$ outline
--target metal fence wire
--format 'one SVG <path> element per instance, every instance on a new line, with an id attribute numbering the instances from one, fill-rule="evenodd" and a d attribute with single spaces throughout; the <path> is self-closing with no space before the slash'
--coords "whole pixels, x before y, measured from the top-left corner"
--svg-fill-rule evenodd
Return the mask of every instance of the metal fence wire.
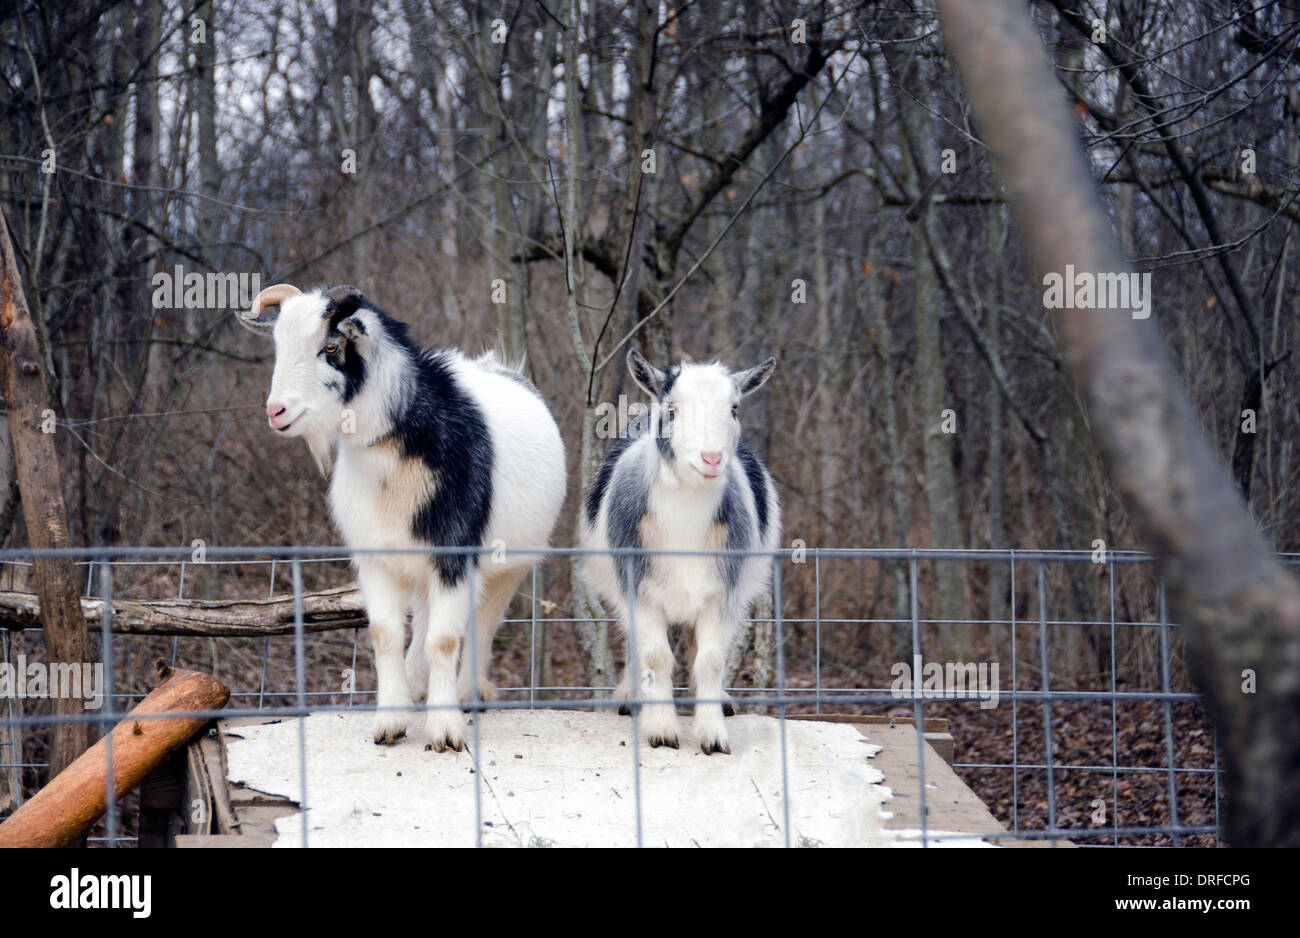
<path id="1" fill-rule="evenodd" d="M 924 727 L 928 716 L 947 716 L 957 748 L 952 767 L 1005 825 L 998 829 L 942 834 L 942 839 L 1037 840 L 1086 846 L 1143 844 L 1219 846 L 1220 773 L 1218 747 L 1184 667 L 1181 630 L 1168 616 L 1164 589 L 1150 555 L 1131 551 L 799 549 L 769 554 L 773 569 L 770 612 L 760 604 L 737 653 L 746 660 L 726 689 L 735 708 L 772 714 L 780 721 L 783 837 L 791 845 L 787 719 L 797 715 L 873 713 L 914 719 L 921 845 L 936 842 L 928 817 Z M 370 646 L 355 623 L 340 633 L 310 631 L 303 620 L 306 585 L 335 586 L 350 581 L 347 552 L 336 546 L 208 548 L 200 563 L 187 550 L 154 547 L 0 551 L 0 576 L 6 589 L 24 591 L 34 556 L 71 556 L 84 576 L 86 597 L 129 599 L 243 598 L 292 590 L 293 633 L 254 638 L 170 637 L 114 633 L 110 602 L 96 629 L 106 691 L 102 707 L 76 716 L 53 716 L 47 702 L 0 696 L 0 783 L 0 820 L 29 798 L 48 763 L 41 731 L 60 722 L 91 722 L 104 734 L 148 691 L 142 662 L 169 655 L 172 665 L 214 672 L 232 689 L 224 710 L 185 712 L 203 718 L 270 717 L 297 720 L 303 847 L 311 844 L 306 818 L 314 781 L 308 777 L 304 716 L 375 708 Z M 608 689 L 544 674 L 541 648 L 560 648 L 578 626 L 606 624 L 616 646 L 621 634 L 612 619 L 569 616 L 545 592 L 566 596 L 570 563 L 587 551 L 550 547 L 519 552 L 546 557 L 517 596 L 498 636 L 497 671 L 512 674 L 495 701 L 470 700 L 469 756 L 474 760 L 476 842 L 483 842 L 479 715 L 504 709 L 606 709 L 630 703 L 612 698 Z M 907 665 L 944 661 L 961 668 L 969 657 L 992 663 L 993 687 L 928 695 L 916 673 L 910 691 L 893 678 Z M 88 842 L 109 847 L 137 844 L 129 801 L 108 790 L 107 804 L 117 804 L 94 829 Z M 932 581 L 940 564 L 956 564 L 962 577 L 961 618 L 943 618 Z M 0 665 L 41 646 L 40 628 L 0 624 Z M 632 700 L 633 809 L 641 844 L 640 733 L 636 698 Z M 470 627 L 461 652 L 473 661 L 493 649 L 478 649 Z M 356 677 L 344 691 L 335 686 L 340 664 Z M 615 551 L 617 562 L 632 564 L 637 552 Z M 696 703 L 678 687 L 677 707 Z"/>

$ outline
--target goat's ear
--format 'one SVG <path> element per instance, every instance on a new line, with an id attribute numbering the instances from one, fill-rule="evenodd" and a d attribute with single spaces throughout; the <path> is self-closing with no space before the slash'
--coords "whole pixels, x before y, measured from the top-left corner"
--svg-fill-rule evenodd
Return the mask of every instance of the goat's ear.
<path id="1" fill-rule="evenodd" d="M 770 357 L 762 363 L 745 371 L 733 375 L 733 381 L 742 398 L 755 391 L 768 381 L 775 369 L 777 363 L 775 358 Z"/>
<path id="2" fill-rule="evenodd" d="M 275 317 L 261 318 L 248 315 L 241 310 L 236 310 L 236 318 L 240 324 L 253 333 L 264 336 L 271 335 L 274 329 Z"/>
<path id="3" fill-rule="evenodd" d="M 650 363 L 636 349 L 630 349 L 627 356 L 627 364 L 629 373 L 637 384 L 650 396 L 657 399 L 661 395 L 667 374 Z"/>
<path id="4" fill-rule="evenodd" d="M 360 318 L 355 316 L 351 316 L 337 323 L 336 330 L 350 341 L 355 342 L 362 336 L 366 335 L 366 328 Z"/>

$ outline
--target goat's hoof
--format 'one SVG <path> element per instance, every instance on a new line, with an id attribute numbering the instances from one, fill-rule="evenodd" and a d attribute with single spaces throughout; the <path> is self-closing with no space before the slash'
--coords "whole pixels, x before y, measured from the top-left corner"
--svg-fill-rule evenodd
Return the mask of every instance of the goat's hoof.
<path id="1" fill-rule="evenodd" d="M 437 711 L 430 714 L 425 726 L 429 742 L 425 748 L 440 752 L 449 750 L 462 751 L 465 746 L 465 723 L 459 712 L 452 710 L 450 711 Z"/>
<path id="2" fill-rule="evenodd" d="M 499 693 L 495 685 L 491 681 L 486 680 L 479 682 L 479 700 L 482 702 L 490 702 L 498 699 Z M 465 704 L 470 703 L 472 694 L 469 688 L 461 688 L 458 693 L 460 703 Z"/>
<path id="3" fill-rule="evenodd" d="M 425 751 L 435 751 L 440 753 L 449 750 L 460 752 L 464 751 L 464 742 L 450 737 L 442 737 L 425 745 Z"/>
<path id="4" fill-rule="evenodd" d="M 629 704 L 623 704 L 618 707 L 617 713 L 621 716 L 631 716 L 631 711 Z"/>
<path id="5" fill-rule="evenodd" d="M 722 710 L 724 717 L 734 717 L 736 713 L 734 706 L 729 702 L 723 702 L 722 706 Z"/>
<path id="6" fill-rule="evenodd" d="M 404 728 L 377 730 L 373 737 L 374 745 L 393 745 L 399 740 L 405 737 L 406 733 Z"/>
<path id="7" fill-rule="evenodd" d="M 653 748 L 666 747 L 674 749 L 679 749 L 679 742 L 676 736 L 656 735 L 648 738 L 649 745 Z"/>
<path id="8" fill-rule="evenodd" d="M 703 740 L 700 744 L 701 751 L 706 755 L 711 755 L 715 753 L 732 754 L 729 745 L 725 740 Z"/>

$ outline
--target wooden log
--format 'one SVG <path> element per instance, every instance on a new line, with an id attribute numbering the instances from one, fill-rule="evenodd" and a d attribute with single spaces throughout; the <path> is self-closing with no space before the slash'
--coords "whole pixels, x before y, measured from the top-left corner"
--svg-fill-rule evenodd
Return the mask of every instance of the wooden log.
<path id="1" fill-rule="evenodd" d="M 0 211 L 0 384 L 8 409 L 10 432 L 28 542 L 33 548 L 60 548 L 70 544 L 60 465 L 52 434 L 44 431 L 49 409 L 46 375 L 34 325 L 28 309 L 5 217 Z M 32 560 L 36 586 L 40 598 L 48 661 L 69 664 L 92 661 L 86 622 L 82 616 L 73 561 L 65 557 L 47 557 Z M 86 749 L 90 739 L 90 724 L 66 723 L 53 726 L 51 740 L 51 774 L 57 774 Z M 54 700 L 55 714 L 74 714 L 81 703 L 70 699 Z"/>
<path id="2" fill-rule="evenodd" d="M 282 595 L 264 599 L 203 601 L 185 600 L 113 601 L 113 631 L 122 634 L 245 637 L 294 634 L 293 595 Z M 308 633 L 368 626 L 360 591 L 354 585 L 303 594 L 303 628 Z M 15 629 L 40 626 L 40 597 L 30 592 L 0 591 L 0 625 Z M 82 614 L 93 627 L 102 621 L 104 600 L 84 597 L 81 601 Z"/>
<path id="3" fill-rule="evenodd" d="M 141 715 L 223 708 L 230 695 L 230 689 L 210 674 L 171 669 L 159 661 L 162 682 L 115 726 L 111 733 L 113 771 L 117 798 L 124 795 L 208 722 L 208 717 L 179 717 L 172 719 L 135 719 Z M 82 836 L 106 810 L 107 738 L 103 738 L 54 778 L 0 826 L 0 847 L 63 847 Z"/>

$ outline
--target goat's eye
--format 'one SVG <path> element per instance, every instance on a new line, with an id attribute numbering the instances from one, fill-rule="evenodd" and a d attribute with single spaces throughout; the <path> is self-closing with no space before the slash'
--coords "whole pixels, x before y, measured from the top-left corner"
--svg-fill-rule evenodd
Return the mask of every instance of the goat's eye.
<path id="1" fill-rule="evenodd" d="M 338 345 L 333 343 L 326 345 L 323 350 L 326 354 L 332 355 L 336 353 L 338 349 Z"/>
<path id="2" fill-rule="evenodd" d="M 738 417 L 738 404 L 733 403 L 731 407 L 731 413 L 733 417 Z"/>

